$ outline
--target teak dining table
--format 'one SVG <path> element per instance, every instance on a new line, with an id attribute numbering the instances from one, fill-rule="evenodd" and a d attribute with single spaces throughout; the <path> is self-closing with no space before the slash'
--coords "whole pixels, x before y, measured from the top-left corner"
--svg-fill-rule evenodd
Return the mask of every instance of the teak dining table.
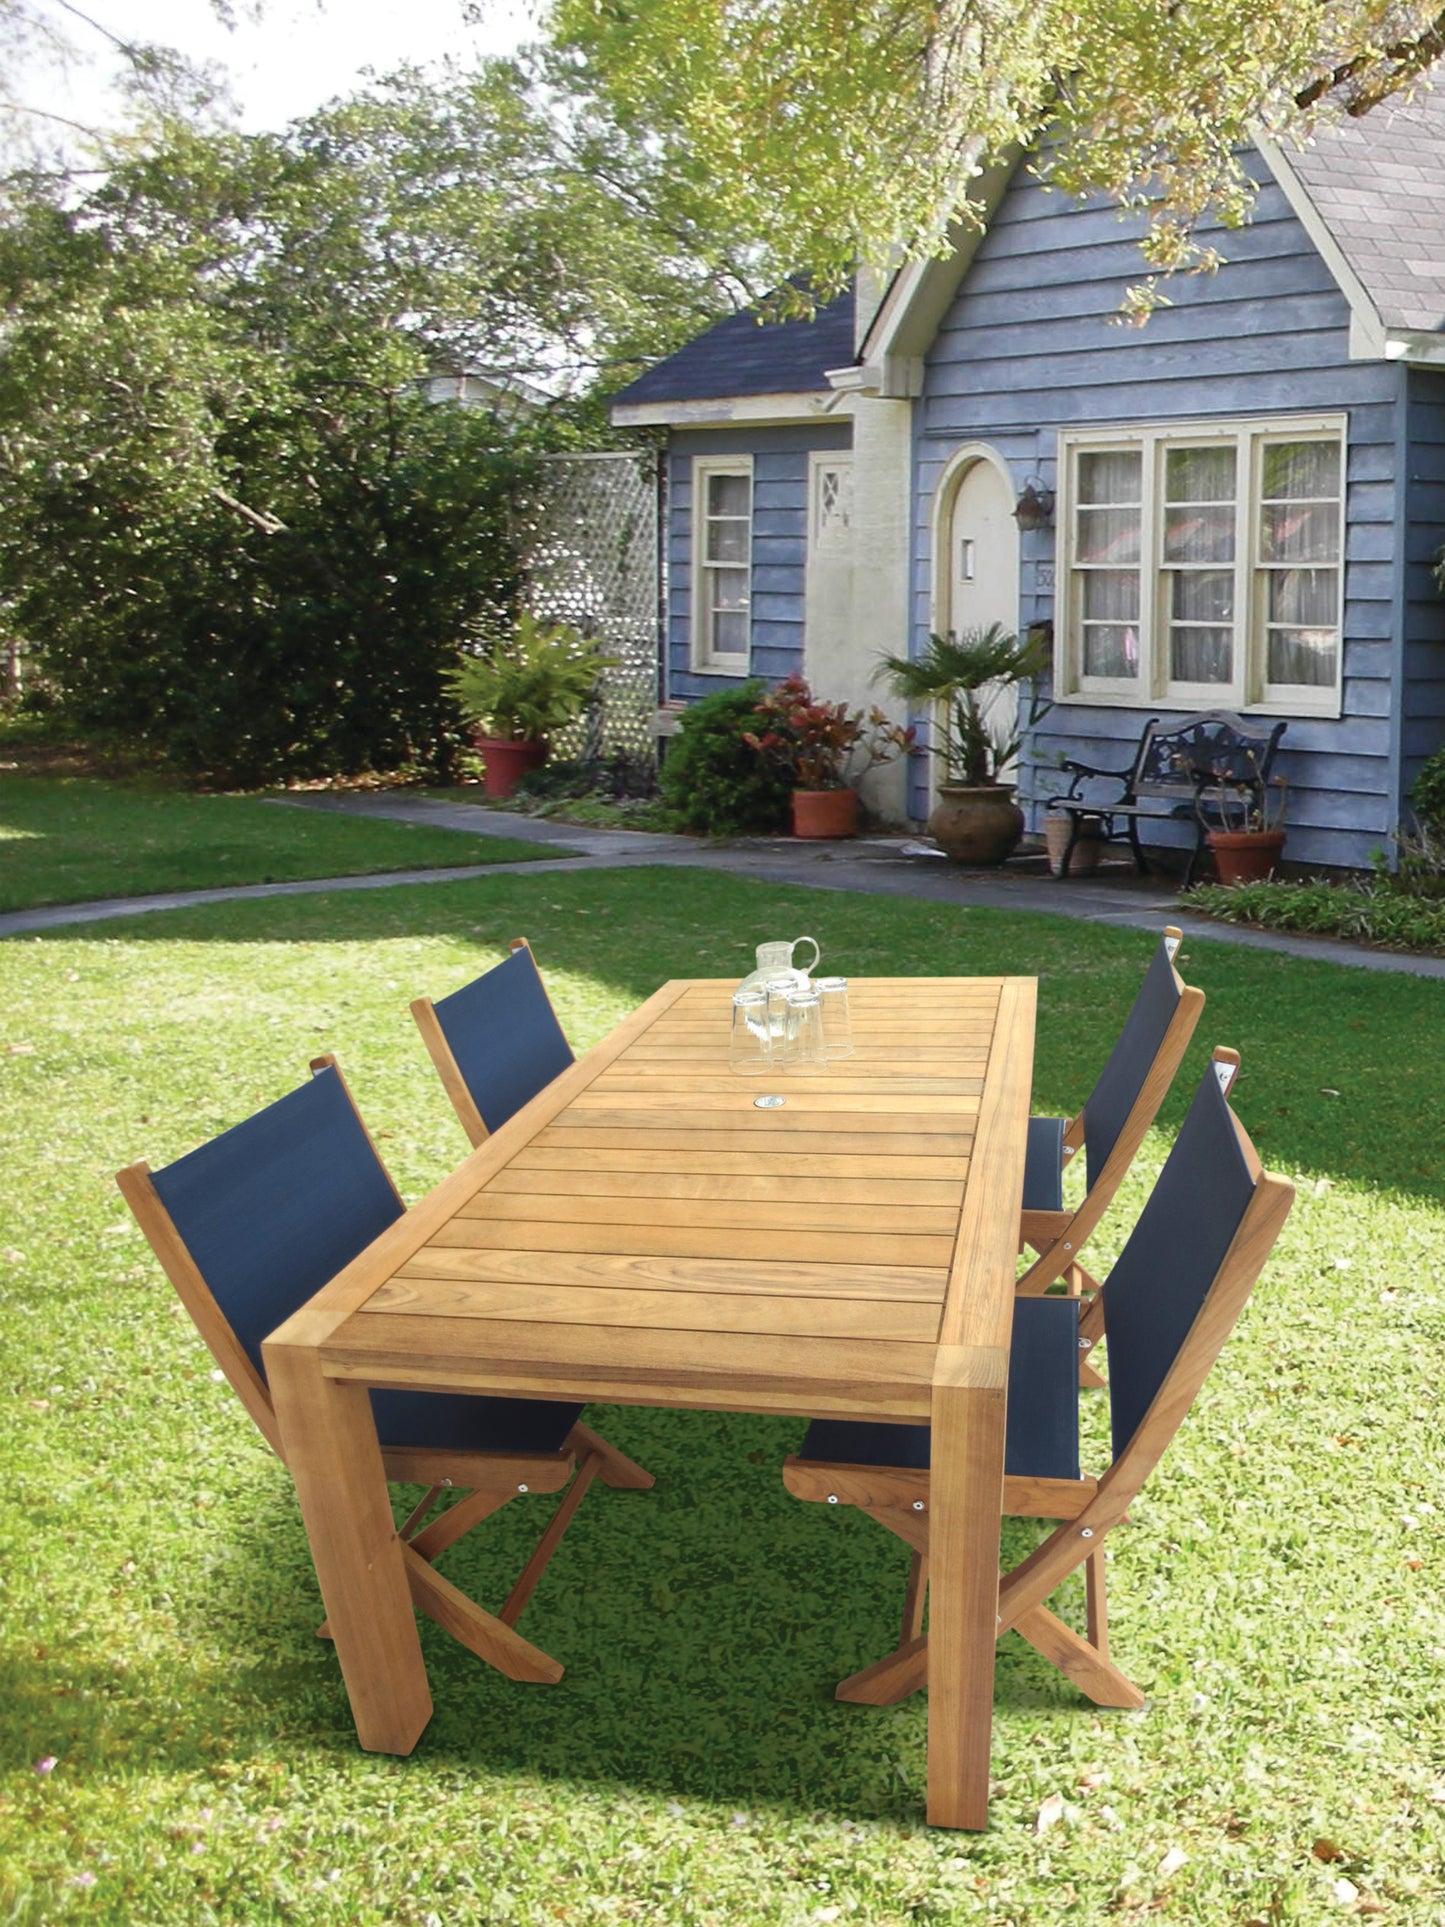
<path id="1" fill-rule="evenodd" d="M 409 1754 L 433 1710 L 410 1593 L 417 1555 L 395 1529 L 367 1388 L 381 1386 L 776 1414 L 932 1422 L 927 1817 L 936 1826 L 982 1828 L 987 1820 L 1008 1360 L 1033 1056 L 1036 981 L 1002 977 L 851 979 L 854 1053 L 813 1076 L 742 1077 L 729 1071 L 730 981 L 673 980 L 555 1080 L 265 1342 L 266 1369 L 361 1746 Z M 441 1588 L 452 1632 L 514 1679 L 556 1680 L 562 1666 L 438 1576 L 427 1575 L 432 1612 Z M 764 1092 L 785 1098 L 779 1108 L 756 1107 Z"/>

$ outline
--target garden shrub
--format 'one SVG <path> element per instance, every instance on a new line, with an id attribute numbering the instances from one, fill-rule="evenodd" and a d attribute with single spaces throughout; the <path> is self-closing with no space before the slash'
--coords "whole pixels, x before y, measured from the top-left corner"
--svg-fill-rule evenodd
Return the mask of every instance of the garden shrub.
<path id="1" fill-rule="evenodd" d="M 667 749 L 658 780 L 664 798 L 681 828 L 714 836 L 780 832 L 788 826 L 792 782 L 786 773 L 768 762 L 744 740 L 746 731 L 755 731 L 764 723 L 756 708 L 765 686 L 755 679 L 739 687 L 721 690 L 691 706 L 682 716 Z"/>
<path id="2" fill-rule="evenodd" d="M 1441 748 L 1424 761 L 1410 790 L 1410 799 L 1421 828 L 1445 835 L 1445 748 Z"/>
<path id="3" fill-rule="evenodd" d="M 1226 921 L 1282 931 L 1354 940 L 1394 949 L 1445 953 L 1445 902 L 1406 893 L 1392 881 L 1374 880 L 1340 884 L 1319 880 L 1200 885 L 1186 895 L 1187 906 Z"/>

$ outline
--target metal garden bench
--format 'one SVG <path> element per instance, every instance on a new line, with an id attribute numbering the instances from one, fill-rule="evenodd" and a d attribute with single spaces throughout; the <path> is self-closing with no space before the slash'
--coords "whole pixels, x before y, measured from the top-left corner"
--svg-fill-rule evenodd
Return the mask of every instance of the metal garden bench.
<path id="1" fill-rule="evenodd" d="M 1070 831 L 1059 873 L 1068 876 L 1074 848 L 1084 836 L 1102 842 L 1128 840 L 1140 875 L 1149 873 L 1139 829 L 1151 821 L 1193 820 L 1196 834 L 1184 879 L 1185 888 L 1193 882 L 1208 831 L 1238 822 L 1242 810 L 1261 808 L 1284 723 L 1255 723 L 1229 711 L 1198 712 L 1168 726 L 1155 717 L 1147 721 L 1129 769 L 1109 769 L 1066 758 L 1061 764 L 1070 781 L 1066 792 L 1047 799 L 1046 808 L 1070 816 Z M 1115 785 L 1114 795 L 1098 793 L 1104 783 Z"/>

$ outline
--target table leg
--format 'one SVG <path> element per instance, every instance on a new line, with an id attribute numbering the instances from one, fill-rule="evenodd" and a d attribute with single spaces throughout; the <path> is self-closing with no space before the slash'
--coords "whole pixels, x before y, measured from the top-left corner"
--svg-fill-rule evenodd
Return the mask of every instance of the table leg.
<path id="1" fill-rule="evenodd" d="M 362 1748 L 409 1755 L 430 1718 L 432 1706 L 399 1536 L 394 1523 L 367 1388 L 326 1377 L 312 1346 L 266 1343 L 266 1365 L 287 1464 L 294 1480 L 327 1615 Z"/>
<path id="2" fill-rule="evenodd" d="M 935 1384 L 933 1393 L 930 1489 L 930 1618 L 928 1640 L 928 1823 L 937 1826 L 982 1830 L 987 1824 L 996 1638 L 1004 1455 L 1007 1354 L 981 1350 L 965 1355 L 967 1383 Z"/>

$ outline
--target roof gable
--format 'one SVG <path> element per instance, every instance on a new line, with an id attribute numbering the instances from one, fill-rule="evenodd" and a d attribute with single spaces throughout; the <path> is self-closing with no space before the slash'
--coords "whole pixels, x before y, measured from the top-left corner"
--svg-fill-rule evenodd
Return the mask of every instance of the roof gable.
<path id="1" fill-rule="evenodd" d="M 777 395 L 832 395 L 826 371 L 854 360 L 854 294 L 851 286 L 808 320 L 762 322 L 751 308 L 724 318 L 669 357 L 650 368 L 612 398 L 614 408 L 631 408 L 639 405 Z"/>
<path id="2" fill-rule="evenodd" d="M 1445 330 L 1445 92 L 1426 92 L 1411 101 L 1387 101 L 1362 117 L 1325 129 L 1309 147 L 1288 156 L 1288 163 L 1389 330 L 1432 333 Z"/>

